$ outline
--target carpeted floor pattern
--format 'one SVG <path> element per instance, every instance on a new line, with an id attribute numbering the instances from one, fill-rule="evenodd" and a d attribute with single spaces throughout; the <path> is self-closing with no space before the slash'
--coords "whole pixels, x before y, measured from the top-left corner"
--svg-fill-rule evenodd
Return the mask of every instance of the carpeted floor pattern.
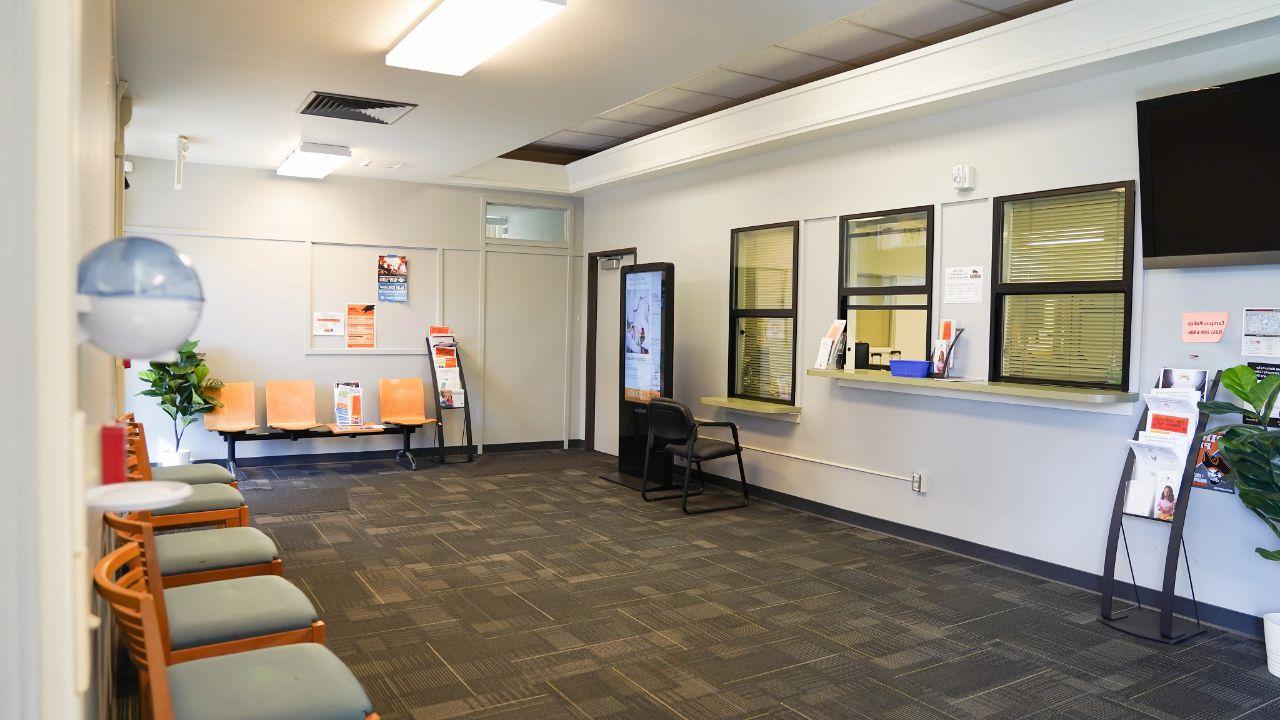
<path id="1" fill-rule="evenodd" d="M 1097 595 L 762 501 L 742 510 L 692 517 L 680 514 L 677 502 L 643 503 L 637 493 L 599 479 L 611 459 L 580 450 L 495 455 L 473 464 L 405 470 L 393 461 L 245 468 L 244 487 L 256 525 L 277 540 L 285 559 L 285 574 L 312 598 L 329 627 L 329 645 L 358 674 L 384 720 L 446 718 L 747 720 L 1006 718 L 1273 720 L 1280 718 L 1280 682 L 1266 673 L 1261 643 L 1218 630 L 1174 648 L 1136 640 L 1096 623 Z"/>

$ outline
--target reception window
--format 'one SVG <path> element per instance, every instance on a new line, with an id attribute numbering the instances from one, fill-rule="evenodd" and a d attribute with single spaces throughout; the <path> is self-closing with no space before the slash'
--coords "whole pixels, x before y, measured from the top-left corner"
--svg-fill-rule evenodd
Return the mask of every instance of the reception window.
<path id="1" fill-rule="evenodd" d="M 994 200 L 994 220 L 992 354 L 990 378 L 996 380 L 1113 389 L 1127 388 L 1131 313 L 1134 184 L 1130 182 L 999 197 Z"/>
<path id="2" fill-rule="evenodd" d="M 729 327 L 729 393 L 734 397 L 789 404 L 794 404 L 796 311 L 797 298 L 796 269 L 798 262 L 798 222 L 734 229 L 731 234 L 731 297 Z"/>
<path id="3" fill-rule="evenodd" d="M 891 359 L 924 359 L 928 358 L 931 320 L 933 207 L 919 207 L 844 216 L 840 218 L 840 281 L 838 314 L 847 320 L 848 352 L 853 353 L 856 342 L 868 345 L 871 368 L 886 368 Z"/>

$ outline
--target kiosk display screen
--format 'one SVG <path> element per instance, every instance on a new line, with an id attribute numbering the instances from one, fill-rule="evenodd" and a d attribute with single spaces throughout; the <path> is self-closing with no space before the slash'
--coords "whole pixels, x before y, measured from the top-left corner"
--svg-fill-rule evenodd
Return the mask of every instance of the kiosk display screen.
<path id="1" fill-rule="evenodd" d="M 625 277 L 623 346 L 624 350 L 623 377 L 624 399 L 629 402 L 646 403 L 652 398 L 662 396 L 664 387 L 663 368 L 663 345 L 666 340 L 663 333 L 664 311 L 663 270 L 629 273 Z"/>

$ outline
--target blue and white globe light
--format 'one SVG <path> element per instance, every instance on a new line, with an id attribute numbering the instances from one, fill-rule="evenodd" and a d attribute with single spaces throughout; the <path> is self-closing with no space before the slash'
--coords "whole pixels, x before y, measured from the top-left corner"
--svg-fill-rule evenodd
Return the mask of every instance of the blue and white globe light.
<path id="1" fill-rule="evenodd" d="M 201 283 L 188 258 L 162 242 L 148 238 L 132 236 L 118 238 L 95 249 L 80 261 L 78 269 L 77 306 L 80 327 L 94 345 L 116 357 L 146 360 L 169 360 L 176 357 L 176 348 L 188 339 L 201 315 L 204 299 Z"/>

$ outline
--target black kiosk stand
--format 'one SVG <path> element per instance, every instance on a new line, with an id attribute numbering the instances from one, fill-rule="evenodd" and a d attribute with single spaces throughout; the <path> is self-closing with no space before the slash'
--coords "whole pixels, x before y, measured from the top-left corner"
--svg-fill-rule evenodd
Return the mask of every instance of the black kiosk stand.
<path id="1" fill-rule="evenodd" d="M 623 267 L 620 282 L 621 299 L 620 334 L 618 471 L 601 475 L 605 479 L 639 491 L 644 470 L 648 431 L 647 404 L 651 397 L 672 397 L 674 318 L 674 265 L 670 263 L 649 263 Z M 670 454 L 654 451 L 650 467 L 649 490 L 658 490 L 674 488 Z"/>
<path id="2" fill-rule="evenodd" d="M 1100 622 L 1117 630 L 1138 637 L 1168 644 L 1176 644 L 1201 634 L 1204 630 L 1200 623 L 1194 585 L 1190 585 L 1195 622 L 1174 616 L 1175 589 L 1180 553 L 1183 557 L 1190 582 L 1190 566 L 1187 560 L 1183 533 L 1192 487 L 1192 480 L 1202 440 L 1208 421 L 1208 414 L 1201 411 L 1183 471 L 1167 544 L 1162 588 L 1153 609 L 1144 609 L 1129 550 L 1123 523 L 1126 494 L 1135 464 L 1134 452 L 1129 453 L 1122 473 L 1113 508 L 1104 563 L 1100 602 Z M 1123 538 L 1137 607 L 1127 612 L 1116 612 L 1114 607 L 1115 589 L 1115 569 L 1119 543 Z M 1222 376 L 1219 371 L 1211 378 L 1204 397 L 1211 400 L 1216 394 Z M 1149 409 L 1144 409 L 1133 438 L 1146 427 Z"/>

